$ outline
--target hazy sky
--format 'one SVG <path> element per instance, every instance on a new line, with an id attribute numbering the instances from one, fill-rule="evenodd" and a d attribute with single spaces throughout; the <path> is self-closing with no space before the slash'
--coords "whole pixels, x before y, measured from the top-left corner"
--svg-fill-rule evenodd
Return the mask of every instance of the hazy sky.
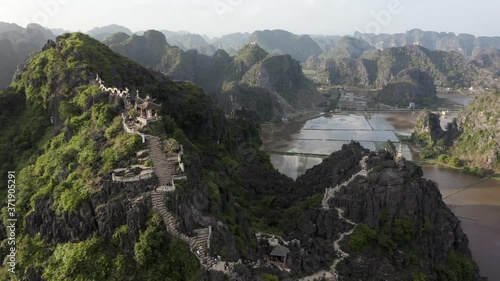
<path id="1" fill-rule="evenodd" d="M 248 32 L 265 29 L 284 29 L 295 33 L 347 35 L 357 31 L 391 33 L 402 32 L 415 28 L 426 30 L 450 32 L 489 36 L 500 36 L 500 1 L 496 0 L 323 0 L 140 0 L 133 1 L 103 0 L 0 0 L 0 21 L 11 22 L 24 26 L 29 22 L 37 22 L 49 27 L 56 27 L 76 31 L 86 31 L 94 27 L 108 25 L 114 23 L 126 26 L 133 31 L 152 29 L 184 30 L 213 36 L 237 32 Z"/>

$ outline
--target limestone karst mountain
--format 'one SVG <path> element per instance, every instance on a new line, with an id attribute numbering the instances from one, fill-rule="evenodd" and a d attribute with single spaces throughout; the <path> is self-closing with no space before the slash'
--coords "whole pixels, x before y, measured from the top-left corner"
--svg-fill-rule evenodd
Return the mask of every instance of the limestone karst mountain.
<path id="1" fill-rule="evenodd" d="M 432 104 L 435 100 L 437 93 L 434 78 L 425 72 L 415 68 L 410 68 L 400 72 L 391 82 L 382 88 L 377 97 L 377 100 L 385 104 L 393 106 L 398 106 L 402 108 L 407 108 L 410 103 L 415 103 L 421 106 L 428 104 Z"/>
<path id="2" fill-rule="evenodd" d="M 29 24 L 26 29 L 14 24 L 0 23 L 0 89 L 7 87 L 11 82 L 15 72 L 20 64 L 23 64 L 28 58 L 31 53 L 38 50 L 50 39 L 54 39 L 54 35 L 48 30 L 37 24 Z"/>
<path id="3" fill-rule="evenodd" d="M 281 54 L 288 54 L 298 61 L 303 62 L 311 55 L 318 55 L 321 53 L 321 49 L 318 44 L 307 35 L 296 35 L 284 30 L 264 30 L 262 31 L 256 31 L 250 36 L 249 41 L 257 43 L 268 52 L 275 52 Z"/>
<path id="4" fill-rule="evenodd" d="M 405 46 L 365 52 L 358 58 L 354 58 L 312 59 L 308 61 L 308 67 L 317 69 L 316 79 L 321 82 L 336 85 L 357 85 L 377 87 L 382 87 L 387 84 L 402 71 L 409 68 L 417 68 L 430 74 L 434 79 L 437 86 L 448 87 L 467 87 L 480 85 L 491 87 L 499 82 L 494 79 L 497 71 L 495 65 L 484 66 L 455 52 L 432 51 L 419 46 Z"/>
<path id="5" fill-rule="evenodd" d="M 92 29 L 87 32 L 90 36 L 100 41 L 102 41 L 116 33 L 123 32 L 131 36 L 132 32 L 129 28 L 119 25 L 115 24 L 111 24 L 111 25 L 99 27 L 96 27 Z"/>
<path id="6" fill-rule="evenodd" d="M 470 257 L 467 242 L 456 217 L 446 207 L 435 184 L 422 178 L 421 170 L 414 164 L 384 152 L 371 153 L 356 143 L 349 144 L 294 182 L 271 167 L 268 155 L 259 150 L 259 124 L 257 115 L 241 109 L 228 119 L 201 89 L 188 82 L 173 82 L 163 76 L 111 51 L 107 46 L 81 33 L 66 34 L 47 44 L 42 52 L 32 57 L 7 91 L 0 91 L 1 121 L 0 151 L 1 175 L 15 169 L 18 190 L 16 208 L 19 224 L 17 278 L 29 280 L 162 280 L 251 280 L 268 276 L 285 280 L 327 269 L 341 278 L 403 280 L 417 276 L 429 280 L 453 279 L 458 274 L 470 280 L 479 280 L 477 267 Z M 256 232 L 270 232 L 281 235 L 290 248 L 290 273 L 277 269 L 268 262 L 267 256 L 272 250 L 267 239 L 258 240 Z M 218 256 L 232 264 L 224 277 L 224 267 L 210 270 L 202 263 Z M 174 188 L 167 185 L 175 173 L 183 173 Z M 277 56 L 294 71 L 298 62 Z M 0 278 L 7 280 L 7 267 L 1 267 Z M 327 191 L 337 186 L 339 191 L 323 199 Z M 184 164 L 179 172 L 170 165 L 179 161 Z M 265 62 L 259 61 L 251 67 L 266 68 Z M 7 213 L 2 210 L 1 230 Z M 154 170 L 154 175 L 144 176 L 144 171 Z M 5 231 L 0 231 L 0 239 L 5 241 Z M 239 259 L 248 260 L 250 264 L 238 263 Z M 140 131 L 131 128 L 144 125 Z"/>
<path id="7" fill-rule="evenodd" d="M 326 51 L 322 53 L 319 57 L 323 59 L 336 58 L 336 59 L 343 58 L 348 58 L 352 59 L 359 58 L 364 52 L 376 49 L 364 40 L 346 36 L 337 41 L 331 49 Z"/>
<path id="8" fill-rule="evenodd" d="M 322 100 L 314 85 L 306 79 L 302 72 L 300 64 L 289 55 L 270 55 L 257 44 L 249 44 L 245 46 L 233 57 L 223 50 L 219 50 L 212 56 L 203 55 L 194 50 L 183 51 L 182 49 L 168 45 L 162 33 L 155 31 L 148 31 L 143 36 L 133 35 L 127 38 L 123 32 L 105 40 L 112 50 L 136 61 L 147 67 L 157 70 L 174 80 L 190 81 L 200 86 L 215 99 L 228 115 L 238 108 L 250 108 L 257 111 L 264 120 L 268 120 L 286 115 L 292 115 L 303 110 L 316 108 Z M 256 105 L 264 101 L 272 107 L 261 107 Z"/>
<path id="9" fill-rule="evenodd" d="M 500 37 L 489 37 L 481 36 L 477 37 L 469 34 L 461 34 L 457 35 L 453 33 L 442 32 L 424 31 L 416 28 L 405 33 L 395 34 L 381 34 L 377 35 L 373 34 L 365 34 L 357 32 L 353 36 L 367 41 L 371 45 L 379 49 L 384 49 L 392 47 L 399 47 L 409 45 L 419 45 L 427 49 L 451 52 L 457 52 L 466 57 L 471 57 L 484 50 L 491 48 L 500 48 Z"/>

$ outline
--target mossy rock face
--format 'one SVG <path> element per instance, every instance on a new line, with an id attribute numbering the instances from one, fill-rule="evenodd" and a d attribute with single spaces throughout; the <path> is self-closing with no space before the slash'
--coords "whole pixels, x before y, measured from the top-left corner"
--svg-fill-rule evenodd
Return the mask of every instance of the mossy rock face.
<path id="1" fill-rule="evenodd" d="M 451 150 L 452 154 L 463 160 L 471 166 L 500 173 L 500 110 L 499 106 L 500 102 L 500 93 L 497 91 L 482 94 L 477 96 L 468 106 L 464 108 L 457 119 L 457 126 L 464 132 L 458 137 Z"/>

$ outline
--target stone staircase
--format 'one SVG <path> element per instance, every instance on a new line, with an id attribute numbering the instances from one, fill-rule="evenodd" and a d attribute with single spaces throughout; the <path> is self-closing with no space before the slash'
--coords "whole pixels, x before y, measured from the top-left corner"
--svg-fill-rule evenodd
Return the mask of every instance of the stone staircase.
<path id="1" fill-rule="evenodd" d="M 150 157 L 154 164 L 154 171 L 158 178 L 159 178 L 160 186 L 165 186 L 172 182 L 172 169 L 164 152 L 162 147 L 161 138 L 154 136 L 148 136 L 148 146 L 150 150 Z M 156 191 L 158 192 L 152 192 L 151 196 L 153 204 L 153 209 L 160 213 L 169 233 L 187 243 L 191 245 L 191 239 L 177 230 L 178 221 L 174 214 L 168 211 L 164 198 L 164 192 Z"/>
<path id="2" fill-rule="evenodd" d="M 171 191 L 176 190 L 168 188 L 174 186 L 173 180 L 175 173 L 175 167 L 177 164 L 177 158 L 168 159 L 163 149 L 163 146 L 160 138 L 155 136 L 148 136 L 147 141 L 150 152 L 150 157 L 154 164 L 154 171 L 159 180 L 160 186 L 157 190 L 157 192 L 152 192 L 151 195 L 153 205 L 153 209 L 161 215 L 168 232 L 173 236 L 189 244 L 191 251 L 196 254 L 201 263 L 206 267 L 211 267 L 218 262 L 209 255 L 208 251 L 210 243 L 211 228 L 195 230 L 196 236 L 194 237 L 190 237 L 178 231 L 177 228 L 179 222 L 175 215 L 168 210 L 165 203 L 164 196 L 166 190 Z"/>
<path id="3" fill-rule="evenodd" d="M 360 176 L 367 177 L 370 171 L 372 170 L 367 171 L 367 165 L 366 161 L 367 161 L 369 157 L 365 156 L 366 157 L 363 157 L 359 163 L 361 170 L 357 173 L 353 175 L 352 175 L 350 179 L 340 184 L 333 188 L 326 188 L 322 202 L 322 206 L 324 210 L 330 209 L 328 202 L 331 198 L 335 197 L 336 192 L 338 192 L 343 186 L 347 186 L 358 176 Z"/>
<path id="4" fill-rule="evenodd" d="M 210 267 L 217 263 L 208 253 L 210 243 L 211 229 L 210 227 L 208 228 L 195 230 L 195 237 L 192 237 L 192 250 L 197 256 L 204 266 Z"/>
<path id="5" fill-rule="evenodd" d="M 164 193 L 160 192 L 152 192 L 152 196 L 151 196 L 153 204 L 153 209 L 159 213 L 162 217 L 165 224 L 168 232 L 173 236 L 187 243 L 191 246 L 193 242 L 191 238 L 184 234 L 179 232 L 177 229 L 178 221 L 176 217 L 172 213 L 168 211 L 164 201 Z"/>
<path id="6" fill-rule="evenodd" d="M 147 139 L 148 146 L 150 150 L 150 157 L 154 164 L 154 170 L 159 180 L 161 186 L 166 185 L 172 181 L 173 173 L 175 169 L 170 162 L 166 156 L 163 150 L 163 146 L 159 137 L 153 136 L 148 136 Z"/>

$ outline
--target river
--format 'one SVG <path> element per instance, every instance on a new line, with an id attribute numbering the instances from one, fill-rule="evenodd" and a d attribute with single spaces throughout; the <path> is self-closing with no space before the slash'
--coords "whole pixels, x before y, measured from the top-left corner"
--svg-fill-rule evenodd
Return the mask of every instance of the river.
<path id="1" fill-rule="evenodd" d="M 416 115 L 409 113 L 374 113 L 338 114 L 328 117 L 324 116 L 311 119 L 307 121 L 293 122 L 277 126 L 262 126 L 262 150 L 269 152 L 273 164 L 280 172 L 293 178 L 300 176 L 308 169 L 322 162 L 322 158 L 339 149 L 345 144 L 353 140 L 359 141 L 364 147 L 373 150 L 384 148 L 388 139 L 399 146 L 397 135 L 411 135 L 416 121 Z M 497 263 L 500 259 L 500 183 L 493 180 L 486 180 L 465 174 L 453 169 L 432 165 L 423 165 L 424 177 L 437 182 L 445 202 L 449 204 L 455 214 L 461 221 L 462 227 L 469 238 L 472 255 L 479 265 L 481 274 L 492 280 L 500 280 L 500 268 Z M 405 158 L 412 160 L 417 158 L 407 146 L 403 146 L 403 153 Z M 443 125 L 451 119 L 442 120 Z"/>

